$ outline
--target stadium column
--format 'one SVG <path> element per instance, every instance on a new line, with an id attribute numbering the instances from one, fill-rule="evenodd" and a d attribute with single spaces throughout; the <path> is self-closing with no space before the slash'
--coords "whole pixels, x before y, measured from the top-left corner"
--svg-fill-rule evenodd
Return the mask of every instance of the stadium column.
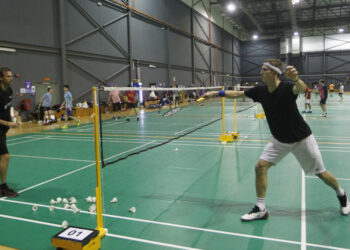
<path id="1" fill-rule="evenodd" d="M 131 83 L 133 79 L 132 75 L 133 65 L 132 49 L 132 45 L 131 28 L 131 17 L 132 19 L 131 11 L 132 10 L 128 9 L 128 13 L 127 26 L 128 24 L 127 31 L 128 45 L 129 63 L 129 84 Z"/>
<path id="2" fill-rule="evenodd" d="M 67 59 L 66 42 L 66 38 L 65 19 L 65 8 L 64 4 L 65 2 L 64 0 L 60 0 L 58 1 L 59 19 L 59 27 L 60 37 L 61 57 L 61 79 L 62 85 L 67 84 Z M 63 96 L 63 86 L 60 87 L 62 88 L 59 88 L 59 92 L 60 96 Z"/>

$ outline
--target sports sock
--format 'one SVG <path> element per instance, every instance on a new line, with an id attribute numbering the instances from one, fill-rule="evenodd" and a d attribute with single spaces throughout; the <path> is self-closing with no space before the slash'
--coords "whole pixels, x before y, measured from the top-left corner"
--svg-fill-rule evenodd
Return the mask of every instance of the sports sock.
<path id="1" fill-rule="evenodd" d="M 260 209 L 262 212 L 265 208 L 265 198 L 263 198 L 257 197 L 256 207 L 257 205 Z"/>
<path id="2" fill-rule="evenodd" d="M 340 187 L 336 190 L 337 196 L 344 196 L 345 194 L 345 193 L 344 189 L 339 186 Z"/>

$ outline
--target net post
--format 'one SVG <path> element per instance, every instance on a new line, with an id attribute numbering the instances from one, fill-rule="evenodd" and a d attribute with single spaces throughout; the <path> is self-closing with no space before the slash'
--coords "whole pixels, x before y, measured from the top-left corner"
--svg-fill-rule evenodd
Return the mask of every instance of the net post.
<path id="1" fill-rule="evenodd" d="M 232 132 L 233 139 L 238 140 L 239 136 L 239 134 L 237 130 L 237 98 L 235 98 L 234 101 L 234 129 L 233 134 Z M 234 89 L 235 93 L 237 91 L 237 87 L 235 86 L 234 85 Z"/>
<path id="2" fill-rule="evenodd" d="M 260 112 L 260 103 L 258 103 L 258 113 L 256 114 L 256 118 L 259 119 L 261 119 L 265 117 L 265 113 L 264 112 Z"/>
<path id="3" fill-rule="evenodd" d="M 223 123 L 222 121 L 223 127 L 223 134 L 225 134 L 225 97 L 222 97 L 222 119 Z M 222 90 L 224 90 L 224 87 L 222 87 Z"/>
<path id="4" fill-rule="evenodd" d="M 220 135 L 219 140 L 222 143 L 232 142 L 233 140 L 233 138 L 231 134 L 227 134 L 225 131 L 225 97 L 222 97 L 222 119 L 223 129 L 223 133 Z M 222 87 L 222 90 L 224 90 L 224 87 Z"/>
<path id="5" fill-rule="evenodd" d="M 102 187 L 101 189 L 102 183 L 101 176 L 100 159 L 100 155 L 99 140 L 100 142 L 98 125 L 99 123 L 99 103 L 97 91 L 98 91 L 96 87 L 93 87 L 93 101 L 94 123 L 94 139 L 95 149 L 96 171 L 96 178 L 97 184 L 95 189 L 96 201 L 96 210 L 97 224 L 97 228 L 95 229 L 99 230 L 99 234 L 98 237 L 101 238 L 106 234 L 106 229 L 103 228 L 102 201 Z"/>

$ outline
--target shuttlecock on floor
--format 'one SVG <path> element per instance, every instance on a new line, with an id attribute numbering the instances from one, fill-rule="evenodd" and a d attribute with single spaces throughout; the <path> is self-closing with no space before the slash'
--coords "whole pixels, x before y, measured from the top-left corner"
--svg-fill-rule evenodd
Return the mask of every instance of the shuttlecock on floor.
<path id="1" fill-rule="evenodd" d="M 113 197 L 113 198 L 110 202 L 110 203 L 114 203 L 118 202 L 118 201 L 117 197 Z"/>
<path id="2" fill-rule="evenodd" d="M 50 205 L 53 205 L 57 203 L 54 199 L 51 199 L 50 201 Z"/>
<path id="3" fill-rule="evenodd" d="M 54 206 L 50 206 L 49 209 L 51 212 L 54 211 L 55 207 Z"/>
<path id="4" fill-rule="evenodd" d="M 71 205 L 71 209 L 72 209 L 74 213 L 76 213 L 80 212 L 80 209 L 74 204 Z"/>
<path id="5" fill-rule="evenodd" d="M 77 206 L 75 204 L 71 204 L 70 207 L 72 210 L 77 209 Z"/>
<path id="6" fill-rule="evenodd" d="M 89 197 L 85 198 L 86 202 L 91 203 L 92 203 L 92 197 L 91 196 L 87 196 Z"/>
<path id="7" fill-rule="evenodd" d="M 60 204 L 62 200 L 62 198 L 61 197 L 57 197 L 56 201 L 58 205 L 59 204 Z"/>
<path id="8" fill-rule="evenodd" d="M 71 207 L 67 202 L 64 206 L 64 209 L 70 209 Z"/>
<path id="9" fill-rule="evenodd" d="M 32 208 L 33 211 L 37 211 L 38 210 L 38 206 L 37 205 L 33 205 Z"/>
<path id="10" fill-rule="evenodd" d="M 69 200 L 71 204 L 76 204 L 77 202 L 77 201 L 75 197 L 71 197 Z"/>
<path id="11" fill-rule="evenodd" d="M 131 207 L 129 210 L 129 212 L 134 213 L 136 212 L 136 207 Z"/>
<path id="12" fill-rule="evenodd" d="M 178 148 L 175 148 L 174 151 L 177 152 L 178 150 Z"/>
<path id="13" fill-rule="evenodd" d="M 68 222 L 65 220 L 64 220 L 61 225 L 62 228 L 67 228 L 68 226 Z"/>
<path id="14" fill-rule="evenodd" d="M 89 212 L 92 213 L 96 211 L 96 206 L 97 205 L 93 204 L 89 207 Z"/>
<path id="15" fill-rule="evenodd" d="M 95 203 L 96 201 L 96 197 L 94 197 L 96 196 L 92 197 L 92 202 Z"/>
<path id="16" fill-rule="evenodd" d="M 65 204 L 69 203 L 67 199 L 65 197 L 64 199 L 63 197 L 62 202 Z"/>

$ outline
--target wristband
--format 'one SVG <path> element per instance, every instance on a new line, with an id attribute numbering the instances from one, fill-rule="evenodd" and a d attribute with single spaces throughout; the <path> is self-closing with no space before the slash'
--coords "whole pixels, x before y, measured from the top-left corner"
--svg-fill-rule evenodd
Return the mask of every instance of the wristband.
<path id="1" fill-rule="evenodd" d="M 220 90 L 218 93 L 219 96 L 221 97 L 225 97 L 225 91 L 224 90 Z"/>

